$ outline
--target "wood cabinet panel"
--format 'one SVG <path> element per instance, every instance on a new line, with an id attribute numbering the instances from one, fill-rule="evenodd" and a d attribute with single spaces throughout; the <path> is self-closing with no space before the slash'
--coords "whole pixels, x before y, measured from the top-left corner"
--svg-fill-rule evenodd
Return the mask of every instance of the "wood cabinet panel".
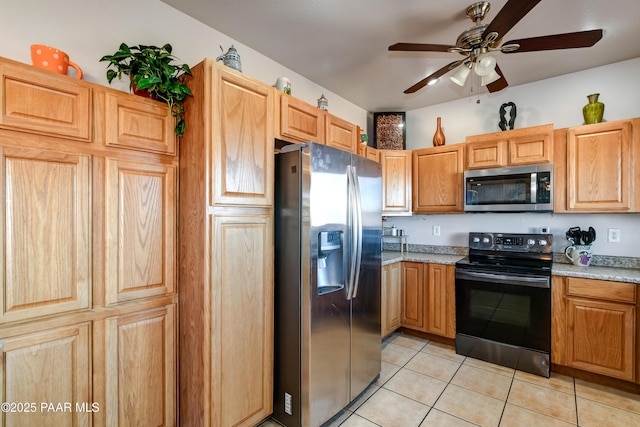
<path id="1" fill-rule="evenodd" d="M 317 142 L 324 142 L 324 112 L 316 107 L 289 95 L 277 93 L 280 101 L 280 111 L 279 134 L 281 138 L 302 142 L 312 141 Z"/>
<path id="2" fill-rule="evenodd" d="M 425 331 L 450 338 L 455 338 L 455 271 L 454 266 L 435 264 L 427 264 L 424 272 L 425 276 L 424 280 L 425 286 Z"/>
<path id="3" fill-rule="evenodd" d="M 76 405 L 85 403 L 91 408 L 91 391 L 90 326 L 88 322 L 75 325 L 45 330 L 40 332 L 22 335 L 0 340 L 0 380 L 2 401 L 20 403 L 34 402 L 36 407 L 34 412 L 11 412 L 3 411 L 1 424 L 5 426 L 90 426 L 92 414 L 78 409 Z M 50 411 L 41 408 L 41 404 L 50 402 L 54 405 L 69 403 L 68 410 Z"/>
<path id="4" fill-rule="evenodd" d="M 89 156 L 36 149 L 0 146 L 1 176 L 5 207 L 1 214 L 3 226 L 0 232 L 3 236 L 2 279 L 3 290 L 0 294 L 0 323 L 21 320 L 89 307 L 91 292 L 90 193 Z"/>
<path id="5" fill-rule="evenodd" d="M 104 111 L 104 117 L 96 120 L 104 126 L 104 142 L 107 146 L 120 147 L 138 150 L 172 155 L 176 155 L 176 136 L 174 130 L 175 120 L 170 113 L 166 104 L 156 101 L 149 100 L 135 95 L 128 95 L 117 93 L 107 92 L 96 95 L 96 102 L 104 102 L 104 108 L 100 108 L 99 111 Z"/>
<path id="6" fill-rule="evenodd" d="M 417 214 L 438 213 L 454 213 L 463 211 L 463 154 L 464 144 L 455 144 L 451 146 L 429 148 L 413 151 L 413 212 Z"/>
<path id="7" fill-rule="evenodd" d="M 222 68 L 215 68 L 219 74 L 216 84 L 215 94 L 217 101 L 214 109 L 219 116 L 212 124 L 216 125 L 213 155 L 214 203 L 218 205 L 234 205 L 273 206 L 274 158 L 274 92 L 271 87 Z M 194 141 L 190 143 L 203 143 Z"/>
<path id="8" fill-rule="evenodd" d="M 610 376 L 628 380 L 634 380 L 635 330 L 636 313 L 634 306 L 606 302 L 568 298 L 567 303 L 568 315 L 567 319 L 568 327 L 571 332 L 570 342 L 567 348 L 567 356 L 570 366 Z"/>
<path id="9" fill-rule="evenodd" d="M 402 262 L 402 312 L 401 325 L 420 330 L 424 330 L 424 285 L 423 278 L 424 264 L 417 262 Z"/>
<path id="10" fill-rule="evenodd" d="M 406 213 L 411 213 L 411 182 L 412 160 L 411 151 L 399 150 L 379 150 L 380 158 L 380 162 L 382 166 L 382 212 L 391 214 Z"/>
<path id="11" fill-rule="evenodd" d="M 88 142 L 91 138 L 91 89 L 89 85 L 81 81 L 4 59 L 0 59 L 0 75 L 2 80 L 0 84 L 0 95 L 2 110 L 0 114 L 0 127 L 38 133 L 46 135 L 59 136 Z"/>
<path id="12" fill-rule="evenodd" d="M 213 241 L 217 242 L 212 269 L 216 286 L 213 291 L 211 311 L 213 315 L 212 358 L 214 368 L 211 373 L 214 378 L 212 397 L 213 403 L 211 416 L 214 425 L 246 425 L 255 424 L 272 412 L 273 356 L 273 220 L 269 212 L 259 215 L 226 212 L 214 215 Z"/>
<path id="13" fill-rule="evenodd" d="M 175 166 L 159 164 L 125 161 L 113 158 L 107 158 L 105 164 L 105 231 L 106 237 L 105 260 L 106 305 L 139 298 L 175 293 L 176 267 L 177 173 Z"/>
<path id="14" fill-rule="evenodd" d="M 572 367 L 599 374 L 631 381 L 636 380 L 636 326 L 637 318 L 635 296 L 635 285 L 631 284 L 579 278 L 553 276 L 552 288 L 552 363 Z"/>
<path id="15" fill-rule="evenodd" d="M 634 156 L 638 146 L 638 137 L 633 135 L 632 121 L 627 120 L 582 126 L 568 129 L 567 134 L 567 211 L 604 212 L 625 212 L 636 211 L 633 189 L 635 182 L 633 169 Z"/>
<path id="16" fill-rule="evenodd" d="M 402 293 L 401 288 L 402 272 L 401 263 L 399 262 L 383 266 L 382 285 L 382 294 L 381 298 L 382 302 L 381 320 L 382 330 L 382 337 L 387 336 L 401 326 L 402 308 Z"/>
<path id="17" fill-rule="evenodd" d="M 326 113 L 325 118 L 325 143 L 326 145 L 342 149 L 353 153 L 357 153 L 357 145 L 359 137 L 356 125 L 353 124 L 333 115 Z"/>
<path id="18" fill-rule="evenodd" d="M 101 331 L 95 338 L 98 342 L 97 347 L 105 352 L 100 364 L 98 384 L 104 384 L 104 388 L 97 390 L 97 397 L 104 399 L 104 410 L 96 414 L 96 424 L 107 426 L 176 426 L 176 421 L 176 314 L 175 305 L 171 304 L 164 307 L 118 316 L 110 317 L 100 322 L 105 326 L 99 325 L 97 330 Z"/>
<path id="19" fill-rule="evenodd" d="M 549 163 L 553 161 L 553 124 L 538 126 L 466 137 L 466 169 L 479 169 Z"/>

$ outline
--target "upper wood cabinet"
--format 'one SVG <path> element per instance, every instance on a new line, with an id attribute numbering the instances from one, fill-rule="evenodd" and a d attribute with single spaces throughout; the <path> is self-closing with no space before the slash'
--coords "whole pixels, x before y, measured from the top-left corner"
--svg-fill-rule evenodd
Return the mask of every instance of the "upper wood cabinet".
<path id="1" fill-rule="evenodd" d="M 630 119 L 582 126 L 556 131 L 556 135 L 567 138 L 557 138 L 555 174 L 554 182 L 556 191 L 554 212 L 640 212 L 640 168 L 636 165 L 640 151 L 640 119 Z"/>
<path id="2" fill-rule="evenodd" d="M 411 191 L 412 155 L 411 151 L 401 150 L 378 150 L 382 171 L 382 213 L 392 215 L 411 214 Z"/>
<path id="3" fill-rule="evenodd" d="M 279 119 L 277 132 L 280 138 L 300 142 L 305 142 L 309 141 L 320 142 L 324 141 L 324 111 L 305 102 L 281 92 L 277 91 L 277 98 L 279 101 Z"/>
<path id="4" fill-rule="evenodd" d="M 95 91 L 96 131 L 96 141 L 103 142 L 106 146 L 123 148 L 172 155 L 176 155 L 176 142 L 177 138 L 174 130 L 175 120 L 170 113 L 166 104 L 133 95 L 106 90 Z"/>
<path id="5" fill-rule="evenodd" d="M 568 277 L 554 276 L 552 286 L 552 363 L 569 366 L 596 373 L 631 381 L 638 380 L 636 372 L 636 311 L 637 293 L 635 284 Z"/>
<path id="6" fill-rule="evenodd" d="M 372 147 L 367 146 L 366 145 L 360 154 L 360 155 L 369 159 L 377 162 L 381 162 L 381 155 L 380 150 L 377 149 Z"/>
<path id="7" fill-rule="evenodd" d="M 325 119 L 325 143 L 326 145 L 342 149 L 353 153 L 357 153 L 357 147 L 359 136 L 357 126 L 347 121 L 326 112 Z"/>
<path id="8" fill-rule="evenodd" d="M 16 143 L 11 136 L 0 135 L 0 179 L 2 192 L 5 203 L 2 212 L 3 249 L 0 301 L 0 323 L 34 318 L 42 316 L 89 308 L 91 297 L 91 263 L 92 257 L 90 232 L 91 214 L 91 184 L 90 169 L 91 157 L 87 155 L 9 145 Z"/>
<path id="9" fill-rule="evenodd" d="M 206 129 L 191 121 L 194 132 L 201 132 L 196 137 L 187 139 L 182 143 L 202 144 L 210 138 L 212 144 L 211 153 L 212 157 L 213 205 L 230 205 L 273 206 L 274 165 L 274 147 L 275 143 L 274 124 L 274 101 L 275 93 L 272 87 L 252 79 L 240 73 L 232 72 L 228 67 L 208 67 L 207 72 L 215 75 L 212 81 L 206 83 L 213 85 L 213 98 L 211 103 L 203 103 L 201 111 L 191 109 L 190 114 L 197 115 L 204 114 L 211 127 L 212 135 L 206 135 Z M 202 85 L 196 90 L 205 90 Z M 215 113 L 217 120 L 211 120 Z"/>
<path id="10" fill-rule="evenodd" d="M 539 126 L 466 137 L 466 160 L 465 169 L 480 169 L 546 163 L 553 162 L 553 124 Z"/>
<path id="11" fill-rule="evenodd" d="M 463 170 L 464 144 L 454 144 L 445 146 L 413 150 L 413 213 L 417 214 L 440 213 L 457 213 L 463 211 Z"/>
<path id="12" fill-rule="evenodd" d="M 91 105 L 91 99 L 92 91 L 89 83 L 66 76 L 34 68 L 28 65 L 0 58 L 0 96 L 1 102 L 0 123 L 0 128 L 19 130 L 47 135 L 64 137 L 82 141 L 89 142 L 92 136 Z"/>

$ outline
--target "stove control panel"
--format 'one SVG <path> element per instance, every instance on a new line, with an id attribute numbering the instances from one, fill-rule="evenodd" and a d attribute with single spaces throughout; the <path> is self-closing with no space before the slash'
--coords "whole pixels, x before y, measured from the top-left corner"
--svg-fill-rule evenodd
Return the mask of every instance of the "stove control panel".
<path id="1" fill-rule="evenodd" d="M 469 234 L 469 248 L 477 250 L 498 251 L 521 252 L 552 253 L 552 234 L 526 234 L 504 233 L 487 233 L 473 232 Z"/>

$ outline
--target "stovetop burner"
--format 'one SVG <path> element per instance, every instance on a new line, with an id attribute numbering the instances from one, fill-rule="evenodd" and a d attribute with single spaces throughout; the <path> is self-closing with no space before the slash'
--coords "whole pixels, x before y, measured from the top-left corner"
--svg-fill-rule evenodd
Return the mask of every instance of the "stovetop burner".
<path id="1" fill-rule="evenodd" d="M 552 234 L 484 233 L 473 232 L 469 234 L 469 256 L 455 264 L 459 268 L 472 268 L 480 270 L 488 270 L 507 271 L 522 274 L 550 274 L 553 256 L 552 249 Z"/>

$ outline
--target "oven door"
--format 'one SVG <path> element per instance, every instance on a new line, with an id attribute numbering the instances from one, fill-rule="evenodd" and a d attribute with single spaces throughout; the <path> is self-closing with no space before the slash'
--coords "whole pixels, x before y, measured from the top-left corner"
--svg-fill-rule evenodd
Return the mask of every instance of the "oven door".
<path id="1" fill-rule="evenodd" d="M 548 376 L 551 341 L 551 302 L 550 275 L 527 275 L 495 271 L 483 271 L 464 268 L 456 268 L 456 349 L 458 353 L 531 372 Z M 529 364 L 540 366 L 529 367 Z M 526 358 L 534 358 L 529 362 Z"/>

